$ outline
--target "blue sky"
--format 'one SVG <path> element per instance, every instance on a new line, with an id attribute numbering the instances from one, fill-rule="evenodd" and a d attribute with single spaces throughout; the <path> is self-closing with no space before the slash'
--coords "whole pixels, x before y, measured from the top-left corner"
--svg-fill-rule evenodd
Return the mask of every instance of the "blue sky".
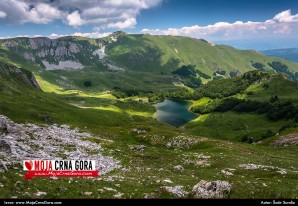
<path id="1" fill-rule="evenodd" d="M 131 33 L 146 33 L 160 35 L 179 35 L 205 39 L 212 42 L 228 44 L 243 49 L 255 49 L 259 50 L 277 48 L 298 47 L 298 0 L 252 0 L 248 1 L 234 0 L 0 0 L 0 38 L 20 36 L 46 36 L 51 38 L 55 38 L 66 35 L 77 35 L 95 38 L 99 38 L 115 31 L 121 30 Z"/>

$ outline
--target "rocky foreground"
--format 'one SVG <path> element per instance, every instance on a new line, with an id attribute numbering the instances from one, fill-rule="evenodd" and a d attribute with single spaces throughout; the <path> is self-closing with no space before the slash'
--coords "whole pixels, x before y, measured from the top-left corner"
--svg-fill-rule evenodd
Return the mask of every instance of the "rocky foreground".
<path id="1" fill-rule="evenodd" d="M 103 149 L 99 144 L 91 142 L 87 139 L 94 138 L 104 141 L 111 141 L 94 136 L 86 132 L 81 132 L 77 129 L 72 129 L 68 126 L 64 125 L 59 126 L 54 124 L 50 126 L 42 126 L 34 124 L 19 124 L 15 123 L 5 116 L 0 115 L 0 172 L 7 172 L 13 165 L 20 164 L 23 160 L 40 159 L 46 160 L 57 159 L 67 159 L 71 160 L 80 159 L 84 159 L 95 160 L 97 169 L 99 169 L 101 174 L 104 174 L 121 167 L 120 162 L 112 157 L 100 155 Z M 183 186 L 173 186 L 175 187 L 163 186 L 156 189 L 156 191 L 150 194 L 144 194 L 144 198 L 159 198 L 163 194 L 167 194 L 175 198 L 186 198 L 190 197 L 199 198 L 222 198 L 230 193 L 232 187 L 227 181 L 217 181 L 209 182 L 202 180 L 192 188 Z M 115 193 L 114 198 L 121 198 L 124 194 L 110 188 L 103 188 L 109 191 L 114 191 Z M 38 192 L 31 197 L 37 198 L 41 198 L 47 195 L 47 192 Z M 145 149 L 145 146 L 132 147 L 129 149 L 141 151 Z M 174 170 L 184 170 L 182 166 L 175 166 Z M 91 196 L 93 192 L 84 192 L 84 196 Z M 164 183 L 173 183 L 169 180 L 164 180 Z M 108 177 L 106 181 L 112 181 L 112 177 Z M 12 198 L 19 198 L 16 196 L 12 196 Z M 1 188 L 4 184 L 0 184 Z"/>
<path id="2" fill-rule="evenodd" d="M 81 132 L 77 129 L 70 129 L 70 127 L 65 125 L 60 126 L 56 125 L 46 126 L 41 126 L 33 124 L 17 124 L 4 116 L 0 115 L 0 160 L 2 164 L 0 164 L 0 170 L 7 170 L 8 165 L 18 164 L 25 160 L 40 159 L 44 160 L 63 159 L 74 160 L 78 159 L 83 160 L 96 160 L 96 168 L 101 171 L 99 173 L 104 174 L 120 166 L 118 161 L 111 157 L 103 156 L 100 152 L 104 150 L 99 144 L 86 140 L 86 138 L 95 138 L 100 139 L 103 141 L 110 141 L 112 140 L 107 140 L 96 137 L 86 132 Z"/>

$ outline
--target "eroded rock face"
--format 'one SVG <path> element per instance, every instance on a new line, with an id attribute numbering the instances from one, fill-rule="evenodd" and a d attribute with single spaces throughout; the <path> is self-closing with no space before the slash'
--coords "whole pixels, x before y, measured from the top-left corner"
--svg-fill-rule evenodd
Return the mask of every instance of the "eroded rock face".
<path id="1" fill-rule="evenodd" d="M 3 46 L 10 48 L 12 48 L 18 46 L 18 43 L 14 41 L 7 41 L 3 43 Z"/>
<path id="2" fill-rule="evenodd" d="M 69 48 L 69 50 L 70 52 L 75 54 L 80 52 L 80 49 L 78 45 L 74 43 L 70 43 Z"/>
<path id="3" fill-rule="evenodd" d="M 99 138 L 85 132 L 79 132 L 78 129 L 70 129 L 70 127 L 65 125 L 60 126 L 56 125 L 46 126 L 40 126 L 33 124 L 17 124 L 4 116 L 0 115 L 0 160 L 5 162 L 9 165 L 28 159 L 42 159 L 46 160 L 57 159 L 67 159 L 71 160 L 82 159 L 96 160 L 96 168 L 99 169 L 101 174 L 106 173 L 118 167 L 119 167 L 119 162 L 111 157 L 104 156 L 99 153 L 103 150 L 99 144 L 83 140 L 83 138 Z M 91 151 L 92 155 L 89 154 Z"/>
<path id="4" fill-rule="evenodd" d="M 1 65 L 0 63 L 0 77 L 2 73 L 13 76 L 17 78 L 18 78 L 18 80 L 27 85 L 33 86 L 35 89 L 40 90 L 41 90 L 33 74 L 31 72 L 31 75 L 26 72 L 22 69 L 10 64 L 5 64 Z"/>
<path id="5" fill-rule="evenodd" d="M 30 52 L 24 52 L 23 55 L 24 58 L 31 61 L 35 61 L 35 59 L 34 55 Z"/>
<path id="6" fill-rule="evenodd" d="M 12 51 L 20 55 L 26 59 L 35 63 L 42 66 L 40 63 L 41 61 L 47 70 L 53 70 L 60 69 L 65 70 L 82 69 L 87 66 L 94 65 L 98 62 L 103 63 L 105 67 L 111 71 L 116 72 L 122 72 L 126 71 L 126 69 L 112 61 L 105 52 L 105 48 L 110 44 L 117 41 L 118 38 L 127 34 L 123 32 L 115 32 L 108 37 L 109 41 L 107 42 L 104 40 L 99 39 L 92 42 L 88 42 L 76 41 L 76 37 L 71 37 L 56 39 L 51 39 L 43 37 L 33 38 L 23 38 L 9 39 L 1 41 L 0 44 L 8 48 Z"/>
<path id="7" fill-rule="evenodd" d="M 67 55 L 68 53 L 66 46 L 62 45 L 60 45 L 56 48 L 55 52 L 55 56 L 62 57 Z"/>
<path id="8" fill-rule="evenodd" d="M 198 198 L 207 199 L 218 198 L 222 198 L 229 194 L 231 190 L 232 187 L 228 182 L 224 181 L 216 181 L 208 182 L 204 180 L 201 180 L 198 184 L 193 187 L 192 192 L 193 192 L 195 197 Z"/>
<path id="9" fill-rule="evenodd" d="M 29 39 L 29 44 L 32 49 L 37 49 L 44 46 L 49 47 L 51 46 L 51 41 L 50 39 L 41 37 L 42 38 L 35 38 Z"/>

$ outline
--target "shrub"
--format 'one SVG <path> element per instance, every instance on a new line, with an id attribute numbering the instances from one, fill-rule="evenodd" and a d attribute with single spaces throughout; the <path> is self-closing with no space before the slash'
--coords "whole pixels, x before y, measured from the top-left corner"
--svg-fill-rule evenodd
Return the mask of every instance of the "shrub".
<path id="1" fill-rule="evenodd" d="M 253 63 L 252 66 L 261 71 L 262 71 L 266 70 L 264 69 L 265 65 L 261 63 L 257 62 L 255 63 Z"/>
<path id="2" fill-rule="evenodd" d="M 263 139 L 274 136 L 275 135 L 272 130 L 268 129 L 270 130 L 266 130 L 268 131 L 262 136 L 262 140 Z"/>
<path id="3" fill-rule="evenodd" d="M 87 87 L 91 87 L 92 86 L 92 82 L 89 80 L 88 80 L 84 82 L 84 86 Z"/>

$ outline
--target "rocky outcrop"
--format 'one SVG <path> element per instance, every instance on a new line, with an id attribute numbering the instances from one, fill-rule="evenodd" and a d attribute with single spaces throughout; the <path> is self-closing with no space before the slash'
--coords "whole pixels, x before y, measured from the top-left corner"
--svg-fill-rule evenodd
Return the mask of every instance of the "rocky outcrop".
<path id="1" fill-rule="evenodd" d="M 108 38 L 110 38 L 112 42 L 117 42 L 119 37 L 127 35 L 127 33 L 126 32 L 118 31 L 116 32 L 115 32 L 108 36 Z"/>
<path id="2" fill-rule="evenodd" d="M 50 39 L 42 37 L 37 37 L 39 38 L 33 38 L 29 39 L 29 45 L 33 50 L 34 48 L 34 50 L 39 48 L 42 47 L 48 47 L 52 46 L 52 41 Z"/>
<path id="3" fill-rule="evenodd" d="M 174 166 L 173 169 L 175 172 L 183 172 L 184 171 L 184 167 L 181 165 L 176 165 L 178 166 Z"/>
<path id="4" fill-rule="evenodd" d="M 39 126 L 34 124 L 16 124 L 7 117 L 0 115 L 0 160 L 4 162 L 5 165 L 19 164 L 19 162 L 28 159 L 67 159 L 71 160 L 82 159 L 86 159 L 95 160 L 97 169 L 99 169 L 101 174 L 106 173 L 118 167 L 119 162 L 111 157 L 104 156 L 99 153 L 103 150 L 99 144 L 84 140 L 84 138 L 99 138 L 85 132 L 81 132 L 77 129 L 72 129 L 68 126 L 64 125 Z"/>
<path id="5" fill-rule="evenodd" d="M 298 146 L 298 133 L 290 133 L 292 134 L 288 134 L 283 136 L 277 140 L 274 144 L 276 146 Z"/>
<path id="6" fill-rule="evenodd" d="M 172 196 L 176 198 L 185 198 L 188 194 L 188 192 L 186 192 L 183 186 L 179 186 L 171 187 L 167 186 L 163 186 L 159 188 L 156 192 L 156 193 L 160 195 L 162 193 L 168 193 Z"/>
<path id="7" fill-rule="evenodd" d="M 34 55 L 30 52 L 24 52 L 23 55 L 24 58 L 31 61 L 35 61 L 35 59 Z"/>
<path id="8" fill-rule="evenodd" d="M 98 55 L 99 59 L 104 59 L 107 55 L 105 53 L 105 48 L 106 46 L 104 44 L 100 43 L 99 45 L 99 49 L 95 50 L 93 53 L 94 56 Z"/>
<path id="9" fill-rule="evenodd" d="M 65 37 L 53 40 L 48 38 L 43 37 L 33 38 L 19 38 L 2 40 L 0 41 L 1 45 L 6 47 L 15 52 L 23 57 L 27 60 L 31 61 L 40 65 L 42 61 L 46 69 L 50 70 L 59 69 L 59 70 L 80 69 L 84 68 L 85 66 L 96 65 L 100 62 L 104 64 L 107 69 L 114 72 L 122 72 L 126 70 L 108 58 L 108 56 L 105 52 L 106 45 L 112 44 L 117 41 L 120 36 L 128 35 L 124 32 L 116 32 L 110 35 L 104 40 L 102 39 L 92 40 L 92 42 L 88 40 L 82 40 L 81 37 Z"/>
<path id="10" fill-rule="evenodd" d="M 0 76 L 1 74 L 1 73 L 7 75 L 11 77 L 10 79 L 15 79 L 22 82 L 22 83 L 33 87 L 38 90 L 41 90 L 33 74 L 30 72 L 24 69 L 15 67 L 14 65 L 6 64 L 0 64 Z"/>
<path id="11" fill-rule="evenodd" d="M 20 134 L 20 135 L 24 134 L 24 128 L 17 124 L 16 124 L 12 121 L 6 117 L 1 115 L 0 116 L 0 130 L 1 130 L 7 133 L 12 134 Z M 2 140 L 2 144 L 0 145 L 6 145 L 6 147 L 8 147 L 8 143 L 7 145 L 4 140 Z"/>
<path id="12" fill-rule="evenodd" d="M 200 138 L 202 139 L 197 138 L 181 136 L 177 136 L 170 140 L 166 145 L 169 148 L 183 148 L 185 149 L 190 148 L 194 146 L 200 142 L 207 140 L 204 138 Z"/>
<path id="13" fill-rule="evenodd" d="M 228 177 L 229 176 L 233 176 L 234 175 L 233 171 L 234 173 L 235 169 L 226 168 L 228 169 L 221 170 L 221 172 L 224 176 Z"/>
<path id="14" fill-rule="evenodd" d="M 144 145 L 137 145 L 135 146 L 130 146 L 128 147 L 132 150 L 139 151 L 145 151 L 143 150 L 147 147 Z"/>
<path id="15" fill-rule="evenodd" d="M 287 170 L 286 169 L 277 167 L 264 165 L 248 164 L 242 164 L 238 166 L 240 167 L 247 170 L 265 170 L 263 171 L 277 170 L 277 173 L 282 174 L 282 175 L 287 174 Z"/>
<path id="16" fill-rule="evenodd" d="M 70 52 L 75 54 L 80 52 L 80 49 L 78 44 L 74 43 L 70 43 L 69 48 L 69 50 Z"/>
<path id="17" fill-rule="evenodd" d="M 154 193 L 149 194 L 145 194 L 144 198 L 147 199 L 152 199 L 164 197 L 183 198 L 188 198 L 209 199 L 213 199 L 226 198 L 230 193 L 232 189 L 232 187 L 230 183 L 226 181 L 219 181 L 221 180 L 213 181 L 209 182 L 204 180 L 201 180 L 198 184 L 194 185 L 192 189 L 188 186 L 172 186 L 174 187 L 166 186 L 162 186 L 157 189 Z"/>
<path id="18" fill-rule="evenodd" d="M 270 169 L 272 170 L 276 168 L 272 166 L 263 165 L 249 164 L 242 164 L 238 166 L 247 170 L 258 170 L 258 169 L 262 170 L 266 170 Z"/>
<path id="19" fill-rule="evenodd" d="M 2 43 L 2 45 L 6 47 L 11 48 L 15 47 L 19 45 L 16 41 L 12 40 L 8 40 Z"/>
<path id="20" fill-rule="evenodd" d="M 24 38 L 5 40 L 2 44 L 2 45 L 7 47 L 21 55 L 26 59 L 35 62 L 37 58 L 55 57 L 59 59 L 59 58 L 66 57 L 70 57 L 74 54 L 76 54 L 80 52 L 84 52 L 85 48 L 84 49 L 78 44 L 70 41 L 60 40 L 52 40 L 47 38 L 41 37 L 40 38 L 36 38 L 24 39 Z M 25 52 L 18 50 L 17 47 L 21 47 L 26 48 Z"/>
<path id="21" fill-rule="evenodd" d="M 224 181 L 216 181 L 208 182 L 204 180 L 201 180 L 198 184 L 193 187 L 192 191 L 194 195 L 194 197 L 204 199 L 225 198 L 224 197 L 227 195 L 231 192 L 232 187 L 228 182 Z"/>
<path id="22" fill-rule="evenodd" d="M 68 53 L 68 51 L 65 45 L 60 45 L 56 48 L 55 52 L 55 56 L 60 57 L 66 56 Z"/>

